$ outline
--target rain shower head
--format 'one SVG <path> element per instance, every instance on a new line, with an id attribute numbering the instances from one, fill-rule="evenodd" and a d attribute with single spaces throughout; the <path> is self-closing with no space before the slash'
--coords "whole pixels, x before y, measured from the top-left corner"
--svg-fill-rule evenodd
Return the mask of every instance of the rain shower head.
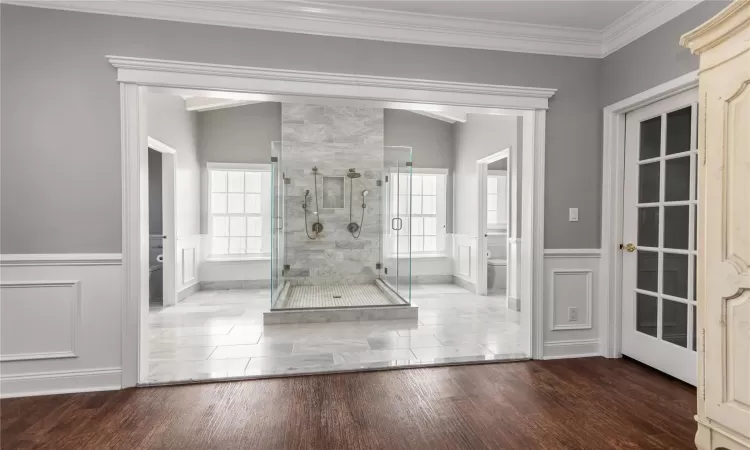
<path id="1" fill-rule="evenodd" d="M 350 168 L 349 171 L 346 176 L 352 179 L 361 177 L 361 174 L 357 172 L 356 172 L 354 168 Z"/>
<path id="2" fill-rule="evenodd" d="M 362 196 L 365 197 L 369 194 L 369 190 L 366 190 L 362 191 Z"/>

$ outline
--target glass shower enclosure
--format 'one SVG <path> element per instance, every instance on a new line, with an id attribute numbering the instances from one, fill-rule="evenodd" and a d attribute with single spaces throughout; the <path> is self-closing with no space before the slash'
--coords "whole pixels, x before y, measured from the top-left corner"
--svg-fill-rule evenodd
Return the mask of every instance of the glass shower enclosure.
<path id="1" fill-rule="evenodd" d="M 382 154 L 353 155 L 340 148 L 315 153 L 302 142 L 273 141 L 271 145 L 272 213 L 271 228 L 271 310 L 284 310 L 400 306 L 411 304 L 411 192 L 412 147 L 382 147 Z"/>

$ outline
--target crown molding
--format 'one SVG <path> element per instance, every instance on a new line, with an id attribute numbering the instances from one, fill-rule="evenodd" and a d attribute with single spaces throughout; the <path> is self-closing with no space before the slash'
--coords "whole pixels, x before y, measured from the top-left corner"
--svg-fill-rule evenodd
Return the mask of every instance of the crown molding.
<path id="1" fill-rule="evenodd" d="M 659 1 L 651 0 L 642 3 L 610 25 L 602 31 L 602 57 L 605 57 L 657 28 L 696 6 L 704 0 L 665 0 Z"/>
<path id="2" fill-rule="evenodd" d="M 299 1 L 257 1 L 238 4 L 188 1 L 11 1 L 4 3 L 72 11 L 175 21 L 330 36 L 430 45 L 597 58 L 600 53 L 600 36 L 598 31 L 572 28 L 554 27 L 429 15 Z"/>
<path id="3" fill-rule="evenodd" d="M 294 0 L 285 1 L 221 2 L 181 1 L 44 1 L 0 0 L 8 4 L 81 12 L 265 30 L 404 43 L 578 57 L 601 58 L 613 52 L 698 4 L 702 0 L 652 0 L 644 2 L 604 30 L 585 29 L 441 16 Z"/>

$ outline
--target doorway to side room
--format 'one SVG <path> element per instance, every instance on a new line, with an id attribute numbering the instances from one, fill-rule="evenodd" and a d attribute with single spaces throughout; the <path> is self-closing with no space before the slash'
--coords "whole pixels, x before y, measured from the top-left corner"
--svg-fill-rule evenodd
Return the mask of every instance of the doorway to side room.
<path id="1" fill-rule="evenodd" d="M 517 207 L 518 177 L 516 165 L 512 164 L 512 148 L 507 148 L 477 160 L 478 197 L 477 220 L 477 230 L 479 254 L 478 265 L 477 294 L 501 296 L 511 310 L 518 311 L 516 296 L 517 284 L 517 252 L 510 243 L 514 240 L 517 227 L 516 215 Z"/>
<path id="2" fill-rule="evenodd" d="M 175 156 L 176 150 L 160 141 L 149 136 L 148 141 L 148 190 L 149 194 L 148 211 L 148 292 L 145 296 L 148 300 L 149 308 L 162 308 L 176 304 L 174 244 L 174 204 Z"/>

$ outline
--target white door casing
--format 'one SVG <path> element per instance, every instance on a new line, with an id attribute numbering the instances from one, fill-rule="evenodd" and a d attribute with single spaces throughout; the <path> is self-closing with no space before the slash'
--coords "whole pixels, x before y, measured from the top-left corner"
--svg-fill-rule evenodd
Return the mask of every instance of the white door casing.
<path id="1" fill-rule="evenodd" d="M 627 114 L 623 214 L 623 243 L 627 245 L 623 251 L 622 300 L 622 353 L 694 385 L 697 377 L 694 328 L 695 322 L 695 303 L 694 282 L 696 249 L 695 238 L 697 143 L 697 89 L 691 89 Z M 628 243 L 636 246 L 628 251 Z"/>

